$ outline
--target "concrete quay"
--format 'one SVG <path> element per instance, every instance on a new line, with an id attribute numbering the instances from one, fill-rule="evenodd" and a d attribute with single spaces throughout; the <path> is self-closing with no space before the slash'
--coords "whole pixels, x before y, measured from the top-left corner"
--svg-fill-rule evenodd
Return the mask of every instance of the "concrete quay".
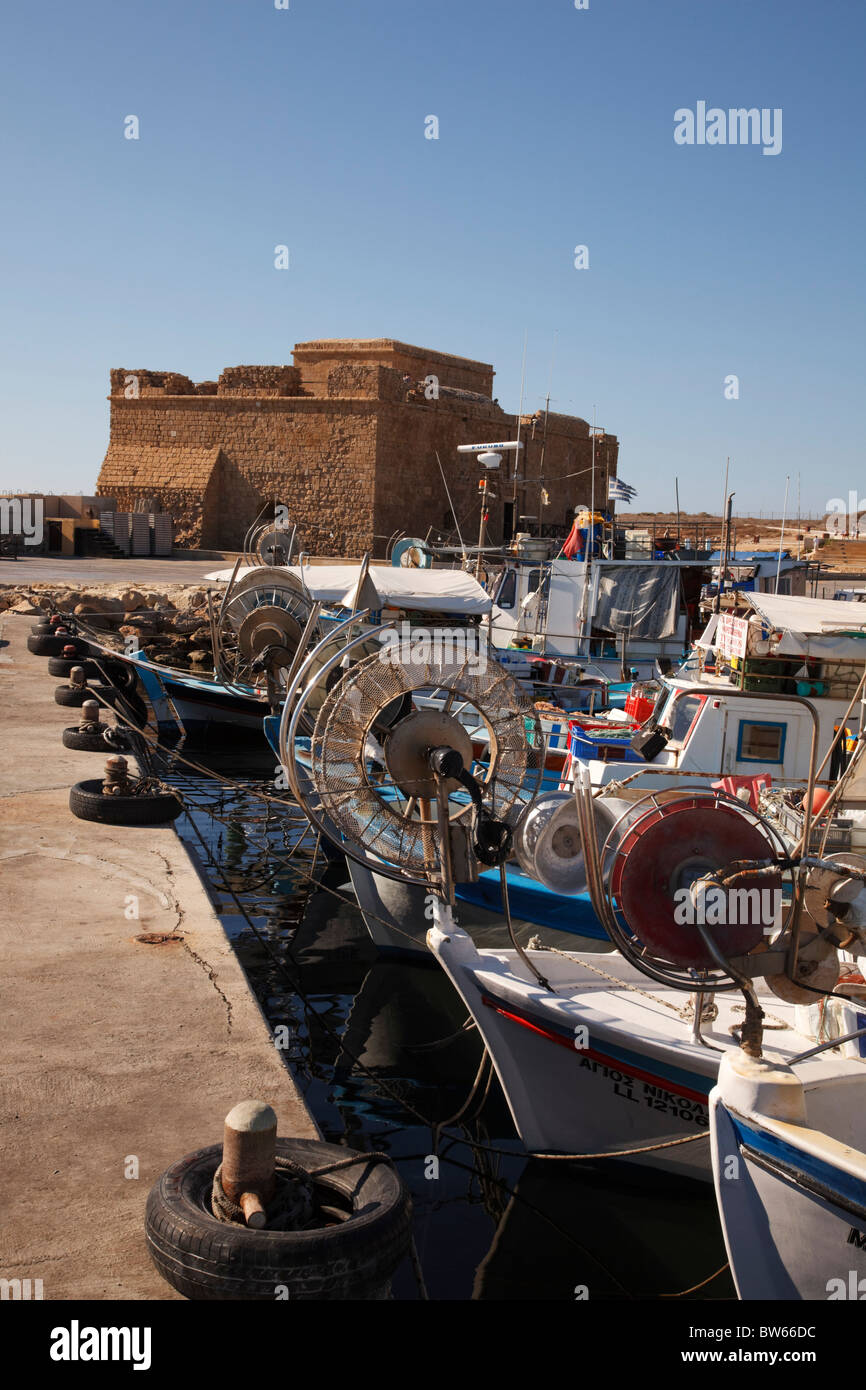
<path id="1" fill-rule="evenodd" d="M 102 773 L 102 755 L 66 750 L 59 739 L 63 728 L 76 722 L 77 711 L 57 705 L 46 659 L 27 652 L 31 618 L 10 615 L 0 619 L 0 1028 L 3 1061 L 0 1073 L 0 1278 L 41 1280 L 44 1300 L 179 1299 L 151 1265 L 144 1242 L 144 1207 L 151 1184 L 176 1158 L 222 1139 L 223 1118 L 237 1101 L 252 1097 L 269 1103 L 278 1114 L 278 1134 L 317 1138 L 318 1131 L 279 1052 L 195 868 L 173 828 L 110 827 L 74 819 L 67 805 L 71 785 Z M 142 945 L 136 936 L 178 934 L 180 941 Z"/>

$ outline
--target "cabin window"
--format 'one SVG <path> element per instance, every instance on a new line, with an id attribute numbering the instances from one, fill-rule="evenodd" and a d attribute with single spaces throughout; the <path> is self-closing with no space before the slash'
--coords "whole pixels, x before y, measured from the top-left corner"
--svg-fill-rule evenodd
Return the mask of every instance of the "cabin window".
<path id="1" fill-rule="evenodd" d="M 682 744 L 686 742 L 699 712 L 703 705 L 705 697 L 694 695 L 686 695 L 675 698 L 670 715 L 670 741 Z"/>
<path id="2" fill-rule="evenodd" d="M 745 761 L 780 764 L 783 762 L 786 732 L 786 726 L 782 723 L 748 720 L 741 720 L 739 724 L 737 751 L 737 761 Z"/>
<path id="3" fill-rule="evenodd" d="M 515 570 L 507 570 L 501 577 L 494 599 L 495 603 L 502 609 L 509 609 L 514 607 L 516 595 L 516 583 L 517 575 Z"/>
<path id="4" fill-rule="evenodd" d="M 528 575 L 527 582 L 527 593 L 534 593 L 539 587 L 541 580 L 542 571 L 539 569 L 531 569 Z"/>

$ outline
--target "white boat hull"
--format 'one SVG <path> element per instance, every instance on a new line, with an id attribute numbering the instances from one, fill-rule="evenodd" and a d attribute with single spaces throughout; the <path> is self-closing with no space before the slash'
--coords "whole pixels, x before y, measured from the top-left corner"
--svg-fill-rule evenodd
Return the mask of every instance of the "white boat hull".
<path id="1" fill-rule="evenodd" d="M 729 1028 L 742 1019 L 733 996 L 718 996 L 719 1019 L 703 1031 L 708 1045 L 692 1042 L 690 1024 L 673 1010 L 685 1006 L 687 995 L 655 986 L 616 954 L 529 952 L 534 965 L 548 978 L 553 990 L 542 989 L 513 951 L 478 951 L 465 931 L 440 925 L 430 930 L 427 941 L 469 1008 L 489 1050 L 520 1136 L 530 1153 L 609 1155 L 707 1180 L 711 1178 L 708 1099 L 724 1049 L 737 1046 Z M 809 1044 L 789 1026 L 772 1033 L 773 1043 L 792 1055 Z M 773 999 L 772 1012 L 792 1018 L 793 1009 Z"/>
<path id="2" fill-rule="evenodd" d="M 825 1054 L 793 1069 L 756 1064 L 737 1053 L 724 1060 L 711 1098 L 713 1171 L 720 1216 L 732 1271 L 739 1297 L 744 1300 L 866 1300 L 866 1156 L 860 1147 L 865 1079 L 863 1063 Z M 809 1123 L 814 1113 L 816 1124 L 826 1124 L 845 1137 L 838 1139 Z"/>

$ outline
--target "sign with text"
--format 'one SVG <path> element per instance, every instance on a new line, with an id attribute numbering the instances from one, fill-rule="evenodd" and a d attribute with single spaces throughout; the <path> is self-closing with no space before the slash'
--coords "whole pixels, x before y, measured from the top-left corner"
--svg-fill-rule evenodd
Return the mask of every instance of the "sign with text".
<path id="1" fill-rule="evenodd" d="M 724 614 L 719 616 L 717 643 L 718 648 L 724 656 L 732 657 L 745 658 L 747 651 L 747 644 L 749 625 L 745 619 Z"/>

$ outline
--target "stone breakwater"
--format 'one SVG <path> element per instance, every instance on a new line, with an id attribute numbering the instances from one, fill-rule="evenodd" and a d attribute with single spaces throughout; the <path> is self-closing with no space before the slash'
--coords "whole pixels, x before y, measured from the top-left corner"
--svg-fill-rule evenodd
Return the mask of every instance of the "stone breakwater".
<path id="1" fill-rule="evenodd" d="M 35 618 L 56 613 L 72 614 L 106 635 L 107 644 L 124 646 L 133 638 L 150 661 L 170 667 L 202 672 L 211 670 L 213 662 L 205 587 L 176 584 L 159 587 L 101 584 L 82 587 L 44 583 L 36 583 L 28 586 L 0 585 L 0 620 L 8 616 Z"/>

